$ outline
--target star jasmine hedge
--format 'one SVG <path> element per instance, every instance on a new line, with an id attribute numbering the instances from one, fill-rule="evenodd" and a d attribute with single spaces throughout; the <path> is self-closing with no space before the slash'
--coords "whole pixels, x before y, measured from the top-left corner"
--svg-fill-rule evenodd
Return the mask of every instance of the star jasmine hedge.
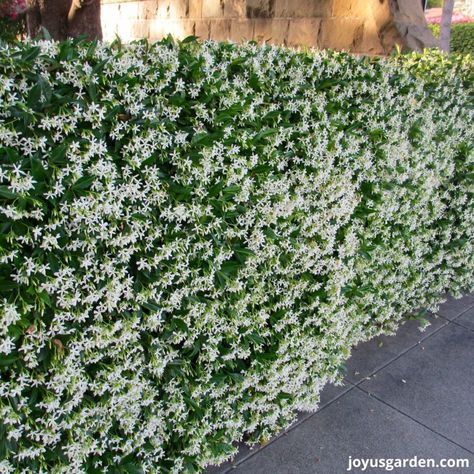
<path id="1" fill-rule="evenodd" d="M 192 473 L 231 457 L 235 440 L 263 441 L 294 420 L 296 410 L 315 410 L 322 386 L 339 378 L 353 345 L 379 334 L 393 332 L 405 314 L 436 308 L 447 290 L 457 293 L 474 287 L 473 137 L 473 60 L 446 56 L 435 53 L 374 60 L 335 52 L 300 52 L 268 46 L 197 43 L 191 38 L 177 45 L 170 38 L 160 43 L 98 44 L 80 41 L 27 43 L 0 47 L 0 473 Z"/>

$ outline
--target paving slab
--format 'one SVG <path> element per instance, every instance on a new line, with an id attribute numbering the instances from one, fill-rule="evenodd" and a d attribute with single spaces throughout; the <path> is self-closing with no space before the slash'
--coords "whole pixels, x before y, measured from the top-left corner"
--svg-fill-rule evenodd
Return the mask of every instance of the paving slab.
<path id="1" fill-rule="evenodd" d="M 358 458 L 432 458 L 438 461 L 443 458 L 468 459 L 474 464 L 473 455 L 355 387 L 322 410 L 306 420 L 296 428 L 267 446 L 232 470 L 236 474 L 327 474 L 348 472 L 349 457 Z M 418 472 L 412 468 L 398 468 L 392 472 L 412 474 Z M 422 472 L 444 472 L 434 468 Z M 450 472 L 463 472 L 463 469 L 449 469 Z M 379 469 L 374 470 L 368 469 L 364 472 L 383 472 Z"/>
<path id="2" fill-rule="evenodd" d="M 429 338 L 378 372 L 377 376 L 360 384 L 360 388 L 374 395 L 418 421 L 474 453 L 474 332 L 458 325 L 451 323 Z"/>
<path id="3" fill-rule="evenodd" d="M 447 296 L 447 301 L 441 305 L 437 314 L 438 314 L 447 319 L 453 320 L 459 316 L 466 311 L 474 306 L 474 292 L 466 295 L 459 299 L 456 299 L 450 295 Z"/>
<path id="4" fill-rule="evenodd" d="M 323 389 L 320 394 L 320 398 L 319 411 L 325 407 L 344 394 L 355 387 L 349 382 L 345 381 L 343 385 L 327 384 Z"/>
<path id="5" fill-rule="evenodd" d="M 388 336 L 380 336 L 357 346 L 352 350 L 352 354 L 346 365 L 346 373 L 345 378 L 350 382 L 355 384 L 368 377 L 415 345 L 422 341 L 448 323 L 446 319 L 430 315 L 427 318 L 431 324 L 421 332 L 420 329 L 420 321 L 414 320 L 408 320 L 403 324 L 399 328 L 396 335 Z"/>
<path id="6" fill-rule="evenodd" d="M 237 446 L 239 450 L 235 458 L 218 466 L 207 467 L 206 474 L 224 474 L 231 471 L 234 472 L 234 466 L 235 466 L 264 447 L 260 445 L 255 445 L 251 447 L 243 443 L 239 443 Z M 320 395 L 320 404 L 318 410 L 322 409 L 355 387 L 351 384 L 346 382 L 342 385 L 327 384 L 323 389 Z M 298 416 L 297 420 L 285 431 L 274 437 L 270 442 L 273 442 L 281 436 L 293 429 L 313 414 L 308 412 L 300 412 Z"/>
<path id="7" fill-rule="evenodd" d="M 472 330 L 474 330 L 474 307 L 473 307 L 465 312 L 455 320 L 456 323 L 461 325 Z"/>

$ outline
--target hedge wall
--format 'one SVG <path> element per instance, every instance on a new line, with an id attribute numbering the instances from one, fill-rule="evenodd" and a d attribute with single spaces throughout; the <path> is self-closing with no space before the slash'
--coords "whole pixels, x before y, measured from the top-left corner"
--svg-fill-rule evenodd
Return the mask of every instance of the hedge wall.
<path id="1" fill-rule="evenodd" d="M 1 472 L 96 473 L 192 473 L 231 456 L 235 440 L 264 440 L 294 420 L 296 410 L 315 410 L 322 386 L 337 379 L 353 345 L 382 333 L 392 333 L 404 316 L 421 308 L 435 309 L 446 289 L 457 293 L 473 287 L 473 62 L 432 53 L 382 60 L 330 52 L 306 53 L 266 46 L 196 43 L 192 38 L 180 44 L 136 42 L 128 46 L 73 42 L 42 42 L 0 47 L 0 336 L 0 468 Z"/>
<path id="2" fill-rule="evenodd" d="M 452 25 L 451 33 L 450 48 L 452 53 L 461 54 L 469 54 L 474 55 L 474 23 L 461 23 Z M 440 25 L 434 24 L 430 24 L 429 26 L 435 36 L 439 38 L 440 32 Z"/>

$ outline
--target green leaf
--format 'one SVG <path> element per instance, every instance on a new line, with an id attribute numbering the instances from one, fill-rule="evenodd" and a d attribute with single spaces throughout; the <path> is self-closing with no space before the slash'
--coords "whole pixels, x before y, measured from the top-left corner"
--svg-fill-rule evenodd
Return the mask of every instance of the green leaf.
<path id="1" fill-rule="evenodd" d="M 189 330 L 188 326 L 187 325 L 182 319 L 178 318 L 173 318 L 172 322 L 176 328 L 177 327 L 180 330 L 184 332 L 188 332 Z"/>
<path id="2" fill-rule="evenodd" d="M 75 190 L 84 190 L 89 188 L 93 182 L 94 182 L 95 178 L 94 176 L 84 176 L 80 178 L 73 184 L 72 189 Z"/>
<path id="3" fill-rule="evenodd" d="M 44 292 L 39 293 L 39 297 L 44 304 L 49 307 L 52 307 L 52 303 L 49 295 L 47 292 L 43 291 Z"/>
<path id="4" fill-rule="evenodd" d="M 239 193 L 241 191 L 241 187 L 238 185 L 231 185 L 233 186 L 229 186 L 223 189 L 222 192 L 226 198 L 230 198 L 235 195 Z"/>
<path id="5" fill-rule="evenodd" d="M 45 105 L 49 103 L 51 99 L 52 93 L 51 87 L 48 81 L 45 80 L 42 76 L 38 76 L 37 79 L 36 85 L 32 87 L 28 95 L 27 101 L 27 105 L 34 110 L 41 110 Z"/>
<path id="6" fill-rule="evenodd" d="M 242 247 L 238 246 L 234 246 L 233 249 L 235 254 L 239 257 L 244 260 L 250 257 L 255 256 L 255 252 L 247 248 Z"/>
<path id="7" fill-rule="evenodd" d="M 88 94 L 92 101 L 96 101 L 97 97 L 97 85 L 91 82 L 87 87 Z"/>
<path id="8" fill-rule="evenodd" d="M 221 373 L 217 373 L 212 376 L 211 381 L 214 384 L 219 385 L 225 382 L 225 380 L 227 377 L 228 376 L 224 373 L 220 372 Z"/>
<path id="9" fill-rule="evenodd" d="M 2 355 L 2 357 L 0 357 L 0 366 L 6 367 L 7 366 L 13 365 L 15 363 L 19 360 L 19 357 L 16 355 L 12 354 L 7 356 Z"/>
<path id="10" fill-rule="evenodd" d="M 324 79 L 314 84 L 314 88 L 317 90 L 323 90 L 328 89 L 338 84 L 338 81 L 334 79 Z"/>
<path id="11" fill-rule="evenodd" d="M 67 150 L 67 146 L 64 142 L 52 150 L 50 154 L 50 160 L 54 163 L 59 165 L 63 164 L 67 164 L 65 159 Z"/>
<path id="12" fill-rule="evenodd" d="M 198 40 L 198 36 L 191 35 L 186 37 L 182 40 L 181 39 L 181 44 L 193 43 L 197 41 Z"/>
<path id="13" fill-rule="evenodd" d="M 209 188 L 208 195 L 210 197 L 214 197 L 218 196 L 220 192 L 223 188 L 224 183 L 222 182 L 224 181 L 219 181 L 218 183 L 213 186 Z"/>
<path id="14" fill-rule="evenodd" d="M 240 263 L 236 261 L 225 261 L 221 266 L 221 272 L 228 277 L 232 276 L 236 276 L 240 267 L 241 267 L 241 263 Z"/>
<path id="15" fill-rule="evenodd" d="M 228 279 L 227 275 L 220 271 L 217 271 L 216 274 L 216 286 L 221 289 L 224 289 L 226 285 L 226 282 Z"/>
<path id="16" fill-rule="evenodd" d="M 190 197 L 191 193 L 191 189 L 187 187 L 174 182 L 172 182 L 169 186 L 168 190 L 171 195 L 178 201 L 185 201 Z"/>
<path id="17" fill-rule="evenodd" d="M 162 309 L 155 303 L 153 302 L 145 302 L 147 303 L 142 303 L 141 306 L 153 312 L 158 312 Z"/>
<path id="18" fill-rule="evenodd" d="M 202 133 L 195 134 L 192 139 L 190 144 L 196 145 L 209 146 L 213 144 L 219 137 L 218 135 L 205 132 L 200 132 Z"/>
<path id="19" fill-rule="evenodd" d="M 247 335 L 246 337 L 256 344 L 261 345 L 265 343 L 265 341 L 263 337 L 262 337 L 258 334 L 254 332 L 252 333 Z"/>
<path id="20" fill-rule="evenodd" d="M 19 195 L 10 191 L 6 185 L 0 185 L 0 196 L 1 196 L 7 199 L 15 199 L 19 197 Z"/>
<path id="21" fill-rule="evenodd" d="M 261 131 L 255 135 L 253 139 L 253 143 L 255 144 L 262 140 L 278 133 L 278 129 L 274 128 L 270 128 Z"/>
<path id="22" fill-rule="evenodd" d="M 28 63 L 33 63 L 35 59 L 40 55 L 41 50 L 39 46 L 31 46 L 33 47 L 26 48 L 22 53 L 22 60 Z"/>
<path id="23" fill-rule="evenodd" d="M 268 352 L 260 353 L 255 355 L 255 359 L 261 362 L 273 361 L 277 360 L 278 357 L 276 352 L 270 351 Z"/>
<path id="24" fill-rule="evenodd" d="M 39 181 L 43 181 L 47 176 L 46 170 L 44 168 L 41 161 L 37 158 L 32 157 L 31 160 L 31 173 L 35 180 L 39 182 Z"/>
<path id="25" fill-rule="evenodd" d="M 10 279 L 7 279 L 3 277 L 0 277 L 0 292 L 7 292 L 12 290 L 16 288 L 18 288 L 19 284 Z"/>

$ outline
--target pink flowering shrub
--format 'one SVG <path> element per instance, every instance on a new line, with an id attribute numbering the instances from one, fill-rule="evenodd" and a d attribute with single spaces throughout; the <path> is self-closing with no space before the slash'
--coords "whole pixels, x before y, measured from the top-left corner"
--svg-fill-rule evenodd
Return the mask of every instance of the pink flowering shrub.
<path id="1" fill-rule="evenodd" d="M 452 23 L 455 24 L 470 23 L 474 22 L 474 18 L 461 14 L 455 14 L 452 19 Z"/>
<path id="2" fill-rule="evenodd" d="M 470 23 L 474 21 L 474 19 L 473 19 L 462 14 L 453 14 L 452 19 L 452 24 Z M 433 17 L 427 17 L 427 22 L 430 24 L 437 24 L 437 25 L 441 24 L 441 16 L 437 16 Z"/>
<path id="3" fill-rule="evenodd" d="M 0 0 L 0 40 L 9 41 L 14 41 L 26 33 L 26 26 L 25 15 L 27 8 L 26 0 Z"/>
<path id="4" fill-rule="evenodd" d="M 4 17 L 14 21 L 19 19 L 22 14 L 26 12 L 27 7 L 26 0 L 11 0 L 9 1 L 3 1 L 0 5 L 0 17 Z"/>

